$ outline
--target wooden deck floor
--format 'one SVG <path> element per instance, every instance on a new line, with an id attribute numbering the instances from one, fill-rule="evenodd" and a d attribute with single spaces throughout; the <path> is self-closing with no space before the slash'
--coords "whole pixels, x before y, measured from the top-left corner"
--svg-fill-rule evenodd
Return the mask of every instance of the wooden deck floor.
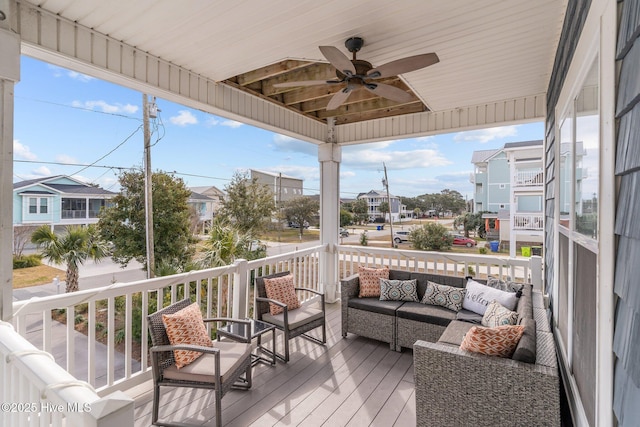
<path id="1" fill-rule="evenodd" d="M 245 427 L 250 426 L 394 426 L 415 427 L 415 403 L 413 377 L 412 352 L 406 349 L 401 353 L 390 351 L 388 344 L 351 335 L 346 340 L 341 337 L 340 304 L 327 305 L 327 346 L 320 346 L 300 337 L 291 342 L 291 361 L 287 364 L 279 362 L 275 367 L 260 364 L 253 369 L 253 388 L 248 391 L 232 390 L 223 399 L 223 422 L 225 426 Z M 165 388 L 161 398 L 160 420 L 198 425 L 215 425 L 214 401 L 210 392 L 201 390 L 188 390 Z M 149 426 L 151 422 L 152 396 L 150 384 L 146 384 L 148 390 L 136 397 L 136 427 Z"/>

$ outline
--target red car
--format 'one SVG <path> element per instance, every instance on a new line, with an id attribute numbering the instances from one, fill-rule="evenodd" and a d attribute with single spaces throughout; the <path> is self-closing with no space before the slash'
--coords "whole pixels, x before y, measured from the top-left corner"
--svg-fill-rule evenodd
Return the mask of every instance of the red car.
<path id="1" fill-rule="evenodd" d="M 470 238 L 464 236 L 458 235 L 454 235 L 453 241 L 453 245 L 463 245 L 467 247 L 473 247 L 477 245 L 476 241 Z"/>

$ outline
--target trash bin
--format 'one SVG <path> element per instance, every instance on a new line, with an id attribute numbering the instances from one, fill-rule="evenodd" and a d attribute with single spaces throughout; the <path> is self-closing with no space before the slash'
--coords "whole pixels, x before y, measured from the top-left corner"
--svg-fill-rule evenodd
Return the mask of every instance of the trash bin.
<path id="1" fill-rule="evenodd" d="M 499 241 L 490 241 L 490 247 L 492 252 L 498 252 L 499 250 Z"/>
<path id="2" fill-rule="evenodd" d="M 531 255 L 536 256 L 542 256 L 542 247 L 540 246 L 534 246 L 532 247 L 531 248 Z"/>
<path id="3" fill-rule="evenodd" d="M 379 225 L 377 226 L 376 227 L 377 231 L 380 231 L 381 230 L 381 226 Z"/>
<path id="4" fill-rule="evenodd" d="M 522 256 L 526 257 L 530 257 L 531 255 L 531 247 L 526 246 L 522 246 L 521 248 L 521 252 Z"/>

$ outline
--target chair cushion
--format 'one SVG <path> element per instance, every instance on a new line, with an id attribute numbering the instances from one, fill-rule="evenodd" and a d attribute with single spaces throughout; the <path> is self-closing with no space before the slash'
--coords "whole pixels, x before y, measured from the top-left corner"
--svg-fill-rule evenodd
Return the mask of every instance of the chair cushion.
<path id="1" fill-rule="evenodd" d="M 215 354 L 204 354 L 192 363 L 178 370 L 174 364 L 163 371 L 163 376 L 168 379 L 197 382 L 215 383 L 216 378 L 215 367 Z M 220 349 L 220 358 L 221 380 L 224 383 L 230 380 L 235 382 L 236 378 L 231 378 L 231 374 L 250 356 L 251 348 L 250 344 L 227 341 L 213 342 L 213 347 Z"/>
<path id="2" fill-rule="evenodd" d="M 443 343 L 453 345 L 459 347 L 463 340 L 466 334 L 474 325 L 470 323 L 462 321 L 454 320 L 447 327 L 440 337 L 437 343 Z"/>
<path id="3" fill-rule="evenodd" d="M 359 281 L 359 298 L 368 297 L 380 297 L 380 279 L 389 279 L 389 267 L 375 268 L 360 266 L 358 267 Z"/>
<path id="4" fill-rule="evenodd" d="M 198 303 L 194 303 L 172 314 L 163 314 L 162 318 L 169 341 L 172 345 L 185 344 L 199 345 L 209 347 L 213 346 L 212 341 L 207 332 Z M 174 350 L 174 355 L 175 363 L 178 369 L 185 367 L 201 356 L 202 352 L 183 350 Z"/>
<path id="5" fill-rule="evenodd" d="M 402 280 L 380 279 L 380 301 L 409 301 L 418 302 L 416 280 Z"/>
<path id="6" fill-rule="evenodd" d="M 273 299 L 286 304 L 289 311 L 290 312 L 300 307 L 300 303 L 295 291 L 294 281 L 293 276 L 290 274 L 285 276 L 273 278 L 265 278 L 264 280 L 266 293 L 268 298 Z M 283 312 L 284 309 L 276 304 L 270 303 L 270 312 L 273 316 Z"/>
<path id="7" fill-rule="evenodd" d="M 442 326 L 447 326 L 450 322 L 456 318 L 456 312 L 450 310 L 440 306 L 426 305 L 421 303 L 405 302 L 396 312 L 396 317 L 412 320 L 429 323 Z"/>
<path id="8" fill-rule="evenodd" d="M 324 313 L 322 310 L 308 306 L 303 306 L 297 310 L 288 312 L 289 329 L 295 329 L 301 326 L 324 317 Z M 263 315 L 263 321 L 273 324 L 281 328 L 284 328 L 284 312 L 276 315 L 266 314 Z"/>
<path id="9" fill-rule="evenodd" d="M 397 309 L 403 305 L 403 301 L 381 301 L 377 298 L 349 298 L 347 306 L 350 308 L 373 312 L 386 315 L 395 316 Z"/>
<path id="10" fill-rule="evenodd" d="M 466 334 L 460 346 L 460 349 L 472 352 L 493 356 L 508 358 L 512 356 L 524 332 L 525 327 L 520 325 L 506 325 L 493 328 L 489 328 L 478 326 L 472 326 Z"/>
<path id="11" fill-rule="evenodd" d="M 465 294 L 465 289 L 461 288 L 438 284 L 430 281 L 428 281 L 424 296 L 421 302 L 424 304 L 441 306 L 457 312 L 461 310 Z"/>

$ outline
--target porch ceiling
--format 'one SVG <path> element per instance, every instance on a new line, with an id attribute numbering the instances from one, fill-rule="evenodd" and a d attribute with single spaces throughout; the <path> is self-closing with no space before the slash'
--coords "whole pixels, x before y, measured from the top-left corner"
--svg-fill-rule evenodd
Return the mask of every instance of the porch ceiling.
<path id="1" fill-rule="evenodd" d="M 64 19 L 195 74 L 202 78 L 248 93 L 250 97 L 264 101 L 258 107 L 284 109 L 303 120 L 302 115 L 323 125 L 329 115 L 324 108 L 333 89 L 324 85 L 303 90 L 273 91 L 272 82 L 313 79 L 333 72 L 320 53 L 318 45 L 333 45 L 349 56 L 343 41 L 352 36 L 361 36 L 366 43 L 357 57 L 379 65 L 404 57 L 429 52 L 436 52 L 441 61 L 427 68 L 402 75 L 396 83 L 416 96 L 410 103 L 402 105 L 376 97 L 352 96 L 354 102 L 333 112 L 338 125 L 367 121 L 369 129 L 363 133 L 339 134 L 339 142 L 351 143 L 384 138 L 389 135 L 376 131 L 388 116 L 413 115 L 428 120 L 430 113 L 451 112 L 503 105 L 520 100 L 540 104 L 548 84 L 566 7 L 566 0 L 514 0 L 507 2 L 495 0 L 450 0 L 446 2 L 401 0 L 394 2 L 379 0 L 284 0 L 241 2 L 218 0 L 189 1 L 71 0 L 26 0 L 31 4 Z M 497 125 L 510 120 L 541 118 L 544 107 L 535 104 L 533 112 L 508 114 L 503 118 L 476 118 L 468 123 L 469 127 Z M 299 131 L 300 125 L 286 125 L 246 114 L 249 123 L 279 129 L 305 140 L 320 142 L 312 132 Z M 228 108 L 199 108 L 242 120 L 243 114 Z M 424 126 L 406 133 L 435 133 L 448 127 Z M 494 114 L 486 110 L 478 111 L 477 116 Z M 40 47 L 49 47 L 43 40 Z"/>

